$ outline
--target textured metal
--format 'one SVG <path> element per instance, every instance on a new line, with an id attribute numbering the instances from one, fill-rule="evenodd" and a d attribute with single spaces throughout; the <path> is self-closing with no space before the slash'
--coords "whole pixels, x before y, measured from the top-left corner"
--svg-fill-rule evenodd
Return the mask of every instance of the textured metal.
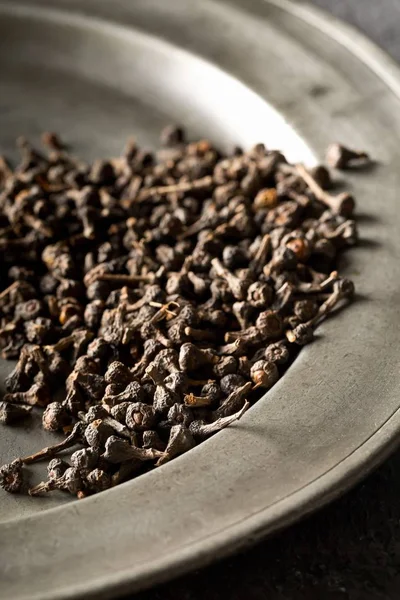
<path id="1" fill-rule="evenodd" d="M 186 123 L 192 136 L 208 136 L 225 144 L 263 142 L 270 146 L 280 146 L 290 157 L 311 163 L 334 138 L 369 151 L 380 161 L 373 172 L 352 172 L 345 180 L 359 200 L 361 245 L 345 257 L 342 267 L 355 281 L 359 295 L 356 304 L 319 328 L 317 341 L 305 349 L 281 381 L 236 424 L 179 459 L 118 488 L 80 502 L 66 502 L 62 496 L 47 500 L 0 495 L 0 597 L 18 600 L 107 597 L 154 583 L 245 545 L 289 523 L 333 498 L 373 467 L 396 446 L 400 425 L 399 403 L 400 277 L 399 204 L 400 77 L 396 66 L 357 33 L 303 5 L 282 0 L 232 0 L 228 2 L 208 0 L 32 0 L 23 7 L 13 0 L 0 4 L 0 151 L 11 152 L 15 136 L 23 133 L 34 138 L 44 129 L 58 130 L 75 149 L 89 158 L 118 152 L 127 136 L 136 131 L 140 143 L 154 145 L 159 128 L 171 120 Z M 2 462 L 46 444 L 52 437 L 41 432 L 3 428 L 0 433 L 0 457 Z"/>

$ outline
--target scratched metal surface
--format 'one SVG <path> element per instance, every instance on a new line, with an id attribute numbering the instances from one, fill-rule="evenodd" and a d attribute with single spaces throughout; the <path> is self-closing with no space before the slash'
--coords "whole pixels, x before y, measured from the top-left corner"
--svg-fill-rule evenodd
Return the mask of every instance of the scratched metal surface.
<path id="1" fill-rule="evenodd" d="M 143 587 L 247 545 L 328 501 L 375 465 L 395 446 L 400 420 L 397 413 L 399 381 L 398 354 L 386 350 L 397 347 L 400 335 L 399 305 L 399 252 L 397 203 L 400 119 L 397 70 L 361 40 L 356 51 L 353 34 L 288 2 L 241 1 L 213 2 L 142 0 L 116 2 L 67 0 L 31 0 L 23 10 L 14 2 L 3 2 L 0 14 L 0 56 L 2 92 L 0 118 L 2 151 L 8 151 L 15 136 L 22 132 L 36 136 L 44 129 L 57 129 L 87 157 L 118 151 L 127 135 L 136 130 L 140 140 L 151 145 L 160 126 L 169 120 L 182 121 L 193 135 L 209 135 L 228 144 L 259 141 L 282 146 L 291 158 L 312 161 L 333 137 L 371 151 L 381 162 L 373 174 L 353 173 L 347 180 L 360 200 L 362 245 L 349 256 L 344 266 L 360 290 L 359 303 L 320 330 L 319 340 L 304 351 L 280 383 L 236 425 L 176 461 L 129 484 L 85 501 L 68 503 L 51 510 L 28 498 L 3 497 L 0 506 L 0 589 L 3 598 L 39 598 L 106 597 Z M 5 460 L 43 441 L 22 431 L 15 436 L 2 432 L 0 451 Z M 385 189 L 384 199 L 378 204 L 375 190 Z M 375 72 L 365 61 L 373 60 Z"/>

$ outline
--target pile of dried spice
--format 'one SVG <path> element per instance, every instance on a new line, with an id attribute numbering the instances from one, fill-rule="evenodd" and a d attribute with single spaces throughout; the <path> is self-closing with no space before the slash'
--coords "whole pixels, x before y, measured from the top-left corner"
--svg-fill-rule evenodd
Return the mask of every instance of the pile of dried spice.
<path id="1" fill-rule="evenodd" d="M 22 138 L 17 141 L 23 159 L 15 171 L 1 160 L 0 239 L 2 262 L 0 285 L 0 346 L 2 358 L 19 360 L 6 381 L 7 392 L 0 402 L 0 422 L 7 425 L 29 417 L 32 410 L 43 410 L 42 425 L 48 431 L 64 433 L 64 440 L 29 456 L 21 457 L 0 469 L 0 484 L 7 492 L 21 492 L 24 466 L 48 458 L 48 480 L 28 490 L 32 496 L 63 489 L 80 498 L 114 486 L 176 457 L 241 417 L 249 405 L 277 382 L 302 345 L 312 341 L 315 328 L 333 309 L 353 298 L 353 282 L 340 277 L 335 269 L 338 251 L 357 242 L 353 197 L 347 193 L 333 195 L 325 191 L 331 184 L 329 172 L 323 165 L 309 170 L 301 165 L 289 165 L 282 154 L 259 144 L 246 153 L 237 147 L 229 157 L 221 154 L 207 139 L 187 144 L 182 129 L 168 126 L 161 134 L 162 149 L 153 156 L 130 141 L 122 157 L 87 164 L 70 156 L 55 134 L 44 134 L 45 155 Z M 366 157 L 335 144 L 328 149 L 329 162 L 339 168 Z M 60 388 L 66 392 L 63 401 L 53 399 Z M 66 448 L 73 452 L 68 460 L 58 457 Z"/>

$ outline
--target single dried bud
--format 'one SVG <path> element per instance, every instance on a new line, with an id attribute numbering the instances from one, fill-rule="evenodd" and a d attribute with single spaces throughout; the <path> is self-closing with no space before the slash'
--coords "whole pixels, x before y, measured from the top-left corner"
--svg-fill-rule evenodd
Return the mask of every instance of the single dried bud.
<path id="1" fill-rule="evenodd" d="M 127 408 L 125 421 L 127 426 L 131 429 L 135 430 L 140 431 L 153 428 L 155 425 L 157 420 L 155 411 L 153 407 L 143 403 L 138 402 L 136 403 L 131 403 Z"/>
<path id="2" fill-rule="evenodd" d="M 71 417 L 68 413 L 64 405 L 58 402 L 51 402 L 46 408 L 43 414 L 42 419 L 42 425 L 45 430 L 50 431 L 56 431 L 61 430 L 67 425 L 71 424 Z"/>
<path id="3" fill-rule="evenodd" d="M 162 131 L 160 135 L 160 140 L 162 145 L 167 147 L 174 146 L 181 144 L 185 141 L 185 134 L 182 128 L 175 125 L 167 125 Z"/>
<path id="4" fill-rule="evenodd" d="M 179 365 L 182 371 L 187 372 L 194 371 L 200 367 L 207 365 L 212 365 L 220 361 L 218 357 L 212 350 L 205 349 L 204 351 L 191 343 L 186 343 L 181 346 L 179 354 Z"/>
<path id="5" fill-rule="evenodd" d="M 66 469 L 66 470 L 61 479 L 62 483 L 60 487 L 73 495 L 75 495 L 84 488 L 84 484 L 79 469 L 74 467 L 70 467 Z"/>
<path id="6" fill-rule="evenodd" d="M 264 357 L 267 361 L 272 362 L 279 364 L 284 364 L 288 362 L 290 355 L 286 344 L 281 342 L 271 344 L 267 347 L 263 353 Z"/>
<path id="7" fill-rule="evenodd" d="M 344 297 L 349 298 L 353 298 L 355 292 L 355 288 L 354 283 L 350 280 L 346 278 L 342 278 L 334 282 L 333 289 L 335 293 Z"/>
<path id="8" fill-rule="evenodd" d="M 86 428 L 85 433 L 85 438 L 88 444 L 95 449 L 99 449 L 103 447 L 106 441 L 114 432 L 113 428 L 102 419 L 97 419 L 89 424 Z"/>
<path id="9" fill-rule="evenodd" d="M 22 485 L 23 481 L 22 464 L 21 460 L 17 459 L 11 463 L 7 464 L 0 468 L 0 485 L 6 492 L 11 493 L 16 493 L 20 492 Z"/>
<path id="10" fill-rule="evenodd" d="M 162 456 L 162 452 L 152 449 L 139 448 L 131 445 L 127 441 L 115 436 L 110 436 L 107 440 L 105 446 L 104 458 L 112 464 L 117 464 L 134 459 L 137 459 L 142 461 L 153 460 Z"/>
<path id="11" fill-rule="evenodd" d="M 306 238 L 302 237 L 296 237 L 298 238 L 293 238 L 287 242 L 286 246 L 293 251 L 297 258 L 301 262 L 305 262 L 309 258 L 310 252 L 310 246 Z"/>
<path id="12" fill-rule="evenodd" d="M 189 382 L 188 376 L 184 373 L 180 371 L 175 371 L 177 372 L 172 373 L 165 378 L 163 382 L 164 387 L 173 392 L 178 393 L 186 392 L 187 388 L 188 388 Z"/>
<path id="13" fill-rule="evenodd" d="M 31 414 L 32 407 L 28 406 L 24 406 L 14 405 L 6 402 L 0 401 L 0 423 L 6 425 L 11 425 L 17 423 L 21 421 Z"/>
<path id="14" fill-rule="evenodd" d="M 115 383 L 127 386 L 131 382 L 133 378 L 129 368 L 122 363 L 118 361 L 113 361 L 108 367 L 104 377 L 107 384 Z"/>
<path id="15" fill-rule="evenodd" d="M 189 450 L 195 446 L 195 442 L 189 429 L 182 425 L 174 425 L 171 427 L 169 440 L 164 454 L 158 459 L 157 465 L 161 465 L 167 462 L 173 458 Z"/>
<path id="16" fill-rule="evenodd" d="M 83 418 L 84 422 L 89 424 L 96 420 L 100 419 L 104 419 L 109 416 L 107 415 L 109 414 L 105 407 L 101 405 L 94 405 L 89 408 L 86 413 L 87 414 L 83 413 Z M 81 416 L 81 413 L 78 415 Z"/>
<path id="17" fill-rule="evenodd" d="M 172 425 L 181 424 L 187 427 L 193 419 L 193 410 L 184 404 L 176 403 L 169 409 L 167 417 L 168 424 Z"/>
<path id="18" fill-rule="evenodd" d="M 277 190 L 274 188 L 266 188 L 260 190 L 255 197 L 253 205 L 256 210 L 261 209 L 268 209 L 273 208 L 277 205 L 278 199 L 277 194 Z"/>
<path id="19" fill-rule="evenodd" d="M 308 321 L 312 319 L 317 315 L 318 311 L 318 306 L 317 302 L 311 299 L 300 300 L 295 302 L 294 307 L 294 313 L 297 318 L 302 322 Z"/>
<path id="20" fill-rule="evenodd" d="M 286 331 L 286 336 L 289 342 L 298 344 L 302 346 L 307 344 L 313 340 L 314 334 L 313 326 L 307 323 L 300 324 L 292 330 Z"/>
<path id="21" fill-rule="evenodd" d="M 97 337 L 88 345 L 87 350 L 87 355 L 90 357 L 95 359 L 98 358 L 102 359 L 109 353 L 110 347 L 108 343 L 101 337 Z"/>
<path id="22" fill-rule="evenodd" d="M 112 484 L 111 476 L 104 471 L 100 469 L 96 468 L 89 472 L 86 476 L 86 482 L 91 492 L 97 493 L 105 490 L 110 488 Z"/>
<path id="23" fill-rule="evenodd" d="M 106 405 L 112 407 L 123 402 L 141 402 L 145 400 L 143 388 L 138 382 L 134 381 L 129 383 L 123 391 L 116 394 L 111 393 L 110 387 L 117 384 L 109 384 L 106 389 L 106 392 L 104 396 L 103 401 Z M 118 389 L 120 389 L 118 384 Z"/>
<path id="24" fill-rule="evenodd" d="M 361 161 L 366 162 L 370 161 L 369 155 L 365 152 L 363 152 L 352 150 L 338 143 L 334 143 L 328 146 L 326 153 L 326 161 L 330 167 L 340 169 L 344 169 L 352 165 L 353 163 Z"/>
<path id="25" fill-rule="evenodd" d="M 237 361 L 233 356 L 225 356 L 220 358 L 219 362 L 213 366 L 213 371 L 216 376 L 220 378 L 230 374 L 236 373 L 238 368 Z"/>
<path id="26" fill-rule="evenodd" d="M 26 392 L 18 392 L 6 394 L 3 399 L 6 402 L 17 404 L 24 404 L 32 406 L 38 406 L 42 407 L 47 406 L 51 398 L 48 386 L 43 382 L 33 384 L 31 388 Z"/>
<path id="27" fill-rule="evenodd" d="M 18 303 L 15 308 L 14 318 L 16 320 L 20 319 L 24 321 L 33 320 L 40 316 L 44 309 L 43 304 L 40 300 L 36 299 L 31 299 L 24 302 Z"/>
<path id="28" fill-rule="evenodd" d="M 279 337 L 282 333 L 283 325 L 282 320 L 278 313 L 272 310 L 268 310 L 260 313 L 256 321 L 256 326 L 262 333 L 265 337 L 270 338 L 274 338 Z"/>
<path id="29" fill-rule="evenodd" d="M 128 407 L 131 406 L 131 402 L 122 402 L 112 407 L 110 412 L 112 417 L 116 420 L 121 423 L 125 423 L 126 415 Z"/>
<path id="30" fill-rule="evenodd" d="M 167 411 L 175 403 L 180 401 L 179 395 L 163 386 L 159 385 L 155 389 L 153 404 L 154 409 L 156 412 L 163 413 Z"/>
<path id="31" fill-rule="evenodd" d="M 243 386 L 245 382 L 244 378 L 241 375 L 233 373 L 235 374 L 229 374 L 222 377 L 220 381 L 220 386 L 222 393 L 228 395 L 232 393 L 236 388 Z"/>
<path id="32" fill-rule="evenodd" d="M 259 282 L 255 282 L 249 286 L 247 293 L 247 300 L 250 305 L 256 308 L 266 308 L 272 303 L 273 292 L 271 288 L 267 283 Z"/>
<path id="33" fill-rule="evenodd" d="M 261 360 L 256 362 L 251 368 L 250 374 L 253 381 L 257 387 L 263 387 L 268 389 L 274 385 L 278 381 L 279 377 L 279 372 L 275 363 Z"/>
<path id="34" fill-rule="evenodd" d="M 83 470 L 90 470 L 94 468 L 97 464 L 99 459 L 99 453 L 97 449 L 89 447 L 90 448 L 85 448 L 75 451 L 71 456 L 71 460 L 72 466 L 78 469 Z"/>
<path id="35" fill-rule="evenodd" d="M 166 448 L 166 444 L 160 438 L 158 434 L 155 430 L 148 430 L 143 432 L 143 442 L 142 447 L 146 449 L 150 449 L 152 448 L 159 451 L 163 452 Z"/>
<path id="36" fill-rule="evenodd" d="M 53 458 L 49 463 L 47 467 L 47 471 L 49 480 L 53 480 L 62 477 L 66 470 L 69 466 L 69 464 L 63 460 L 58 458 Z"/>

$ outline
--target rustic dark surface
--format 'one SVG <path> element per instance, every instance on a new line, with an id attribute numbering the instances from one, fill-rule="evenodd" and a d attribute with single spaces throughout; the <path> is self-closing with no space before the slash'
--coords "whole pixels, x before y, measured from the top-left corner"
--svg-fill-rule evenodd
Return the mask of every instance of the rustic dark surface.
<path id="1" fill-rule="evenodd" d="M 400 451 L 363 483 L 345 496 L 317 514 L 244 553 L 217 563 L 212 566 L 135 596 L 134 600 L 262 600 L 396 600 L 400 595 Z M 400 61 L 400 0 L 312 0 L 315 4 L 357 26 Z"/>

